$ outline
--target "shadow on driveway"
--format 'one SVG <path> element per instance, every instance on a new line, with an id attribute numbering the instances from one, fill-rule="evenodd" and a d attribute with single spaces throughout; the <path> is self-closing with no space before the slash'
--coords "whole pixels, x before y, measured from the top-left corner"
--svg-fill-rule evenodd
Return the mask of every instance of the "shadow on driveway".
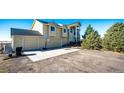
<path id="1" fill-rule="evenodd" d="M 28 56 L 32 56 L 37 54 L 33 53 L 31 54 L 23 54 L 20 56 L 13 55 L 12 57 L 6 57 L 2 60 L 6 60 L 16 58 Z"/>

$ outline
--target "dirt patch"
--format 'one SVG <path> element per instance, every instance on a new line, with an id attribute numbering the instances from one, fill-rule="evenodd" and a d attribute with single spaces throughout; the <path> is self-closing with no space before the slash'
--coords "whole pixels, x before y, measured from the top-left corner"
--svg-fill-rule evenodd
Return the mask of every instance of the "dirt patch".
<path id="1" fill-rule="evenodd" d="M 32 61 L 27 58 L 29 57 L 23 56 L 25 57 L 14 58 L 6 60 L 2 60 L 3 56 L 0 56 L 0 72 L 5 72 L 18 73 L 16 72 L 25 73 L 123 73 L 124 71 L 124 54 L 117 53 L 111 52 L 102 51 L 92 50 L 81 50 L 74 52 L 51 58 L 42 61 L 34 62 L 30 62 Z"/>

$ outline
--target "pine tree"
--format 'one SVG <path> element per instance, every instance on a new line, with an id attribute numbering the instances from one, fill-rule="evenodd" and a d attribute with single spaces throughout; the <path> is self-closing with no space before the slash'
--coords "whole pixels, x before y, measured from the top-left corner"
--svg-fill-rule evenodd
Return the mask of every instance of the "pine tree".
<path id="1" fill-rule="evenodd" d="M 122 23 L 116 23 L 113 25 L 107 30 L 105 35 L 104 36 L 102 44 L 103 48 L 108 50 L 120 52 L 124 52 L 124 24 Z"/>
<path id="2" fill-rule="evenodd" d="M 86 32 L 85 35 L 83 36 L 87 36 L 83 39 L 82 45 L 81 43 L 82 47 L 82 48 L 87 49 L 100 49 L 101 47 L 101 39 L 99 33 L 98 35 L 98 31 L 95 31 L 92 27 L 92 30 L 90 27 L 90 30 L 86 30 Z M 87 28 L 89 29 L 89 25 Z M 88 31 L 88 34 L 86 34 L 87 33 Z M 91 25 L 90 26 L 91 28 Z"/>
<path id="3" fill-rule="evenodd" d="M 81 37 L 84 39 L 86 39 L 86 36 L 90 34 L 90 33 L 94 31 L 92 25 L 91 27 L 90 23 L 86 29 L 85 34 Z"/>

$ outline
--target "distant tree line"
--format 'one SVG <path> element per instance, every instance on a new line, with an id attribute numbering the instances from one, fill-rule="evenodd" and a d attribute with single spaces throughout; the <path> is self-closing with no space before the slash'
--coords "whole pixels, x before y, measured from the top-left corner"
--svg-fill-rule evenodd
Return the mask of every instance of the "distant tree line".
<path id="1" fill-rule="evenodd" d="M 98 32 L 99 31 L 94 30 L 94 29 L 91 25 L 87 25 L 89 26 L 87 27 L 84 35 L 82 36 L 83 40 L 81 45 L 83 49 L 96 49 L 94 50 L 99 49 L 103 49 L 113 51 L 120 52 L 124 52 L 124 23 L 116 23 L 114 24 L 108 29 L 104 35 L 104 36 L 102 39 L 100 36 Z"/>

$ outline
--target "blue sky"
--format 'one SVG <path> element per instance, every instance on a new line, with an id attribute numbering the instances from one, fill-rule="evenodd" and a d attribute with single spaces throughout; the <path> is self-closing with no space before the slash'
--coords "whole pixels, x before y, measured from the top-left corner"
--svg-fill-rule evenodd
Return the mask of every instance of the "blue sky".
<path id="1" fill-rule="evenodd" d="M 81 35 L 83 35 L 85 31 L 87 26 L 90 24 L 92 25 L 94 29 L 98 31 L 101 36 L 103 37 L 106 30 L 113 24 L 117 22 L 123 22 L 124 24 L 124 19 L 41 19 L 48 22 L 56 22 L 62 24 L 69 24 L 75 22 L 80 21 L 82 25 L 81 28 Z M 31 24 L 32 26 L 33 19 L 0 19 L 0 41 L 3 40 L 10 40 L 10 29 L 11 27 L 16 28 L 31 29 Z"/>

